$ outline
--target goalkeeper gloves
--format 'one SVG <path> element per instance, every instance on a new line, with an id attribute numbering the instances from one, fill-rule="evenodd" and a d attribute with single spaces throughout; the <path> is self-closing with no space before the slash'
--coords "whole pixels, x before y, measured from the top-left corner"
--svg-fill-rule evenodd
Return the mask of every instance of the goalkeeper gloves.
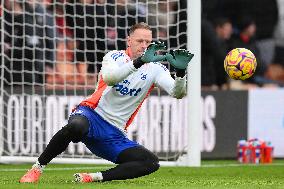
<path id="1" fill-rule="evenodd" d="M 188 51 L 184 49 L 175 49 L 177 50 L 172 50 L 168 53 L 166 53 L 166 60 L 175 68 L 181 70 L 186 70 L 187 67 L 192 58 L 193 58 L 194 54 L 193 54 Z"/>
<path id="2" fill-rule="evenodd" d="M 152 42 L 144 52 L 142 56 L 134 60 L 133 63 L 134 67 L 138 69 L 140 67 L 145 63 L 154 62 L 156 62 L 161 61 L 166 59 L 165 55 L 157 55 L 156 53 L 157 51 L 166 49 L 166 47 L 164 43 L 162 42 Z"/>
<path id="3" fill-rule="evenodd" d="M 188 65 L 188 64 L 191 60 L 193 58 L 194 54 L 193 54 L 188 51 L 184 49 L 175 49 L 177 50 L 172 50 L 168 53 L 166 55 L 166 60 L 175 68 L 176 72 L 176 76 L 179 77 L 184 77 L 185 75 L 186 69 Z"/>
<path id="4" fill-rule="evenodd" d="M 157 55 L 156 53 L 157 51 L 166 49 L 166 47 L 163 42 L 153 42 L 155 43 L 151 43 L 145 51 L 142 56 L 133 61 L 133 63 L 134 67 L 138 69 L 140 67 L 145 63 L 152 62 L 162 61 L 166 60 L 176 69 L 178 77 L 182 76 L 182 78 L 185 74 L 185 71 L 189 63 L 194 56 L 195 55 L 184 49 L 179 49 L 173 50 L 168 53 L 165 54 L 167 55 Z"/>

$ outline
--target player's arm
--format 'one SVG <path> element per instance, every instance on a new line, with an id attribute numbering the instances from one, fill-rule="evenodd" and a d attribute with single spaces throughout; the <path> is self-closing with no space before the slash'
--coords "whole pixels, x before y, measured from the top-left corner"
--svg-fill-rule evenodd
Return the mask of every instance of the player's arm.
<path id="1" fill-rule="evenodd" d="M 157 78 L 157 84 L 165 90 L 172 96 L 179 99 L 185 96 L 186 94 L 186 71 L 188 63 L 189 63 L 194 55 L 183 49 L 178 49 L 166 54 L 166 58 L 169 63 L 173 66 L 174 66 L 176 71 L 175 80 L 171 78 L 169 72 L 161 72 Z"/>
<path id="2" fill-rule="evenodd" d="M 125 53 L 124 55 L 122 51 L 111 51 L 105 55 L 102 62 L 102 66 L 101 71 L 102 77 L 104 81 L 108 86 L 112 86 L 126 78 L 129 75 L 137 70 L 131 62 L 127 63 L 126 62 Z"/>
<path id="3" fill-rule="evenodd" d="M 170 95 L 178 99 L 179 99 L 183 98 L 186 94 L 186 76 L 182 77 L 177 77 L 176 75 L 175 79 L 172 78 L 169 71 L 167 70 L 165 71 L 163 70 L 158 74 L 157 75 L 155 84 L 163 89 Z"/>
<path id="4" fill-rule="evenodd" d="M 165 59 L 165 55 L 158 55 L 157 56 L 156 51 L 163 49 L 165 49 L 165 45 L 163 43 L 157 42 L 159 43 L 154 43 L 150 44 L 141 57 L 140 57 L 135 60 L 128 62 L 130 63 L 125 63 L 126 59 L 124 54 L 120 51 L 113 51 L 107 54 L 106 55 L 103 59 L 101 71 L 104 82 L 105 81 L 107 85 L 112 86 L 126 78 L 129 75 L 134 72 L 144 64 L 149 62 L 153 62 L 160 61 Z"/>

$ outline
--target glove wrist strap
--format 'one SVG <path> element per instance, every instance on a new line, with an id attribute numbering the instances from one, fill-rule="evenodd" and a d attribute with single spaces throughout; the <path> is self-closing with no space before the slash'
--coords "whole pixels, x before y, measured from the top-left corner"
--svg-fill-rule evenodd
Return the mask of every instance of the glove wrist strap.
<path id="1" fill-rule="evenodd" d="M 178 77 L 182 77 L 183 78 L 185 76 L 186 72 L 186 70 L 184 69 L 176 69 L 176 76 Z"/>
<path id="2" fill-rule="evenodd" d="M 141 58 L 141 57 L 138 58 L 133 61 L 134 68 L 135 67 L 137 69 L 141 67 L 144 63 Z"/>

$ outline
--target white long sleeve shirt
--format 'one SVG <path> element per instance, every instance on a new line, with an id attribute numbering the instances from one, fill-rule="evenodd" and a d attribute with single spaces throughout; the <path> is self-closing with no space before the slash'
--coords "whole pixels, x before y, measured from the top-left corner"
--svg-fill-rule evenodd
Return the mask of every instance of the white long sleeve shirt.
<path id="1" fill-rule="evenodd" d="M 170 95 L 179 99 L 186 95 L 186 77 L 182 78 L 176 76 L 175 81 L 171 76 L 169 70 L 163 65 L 157 62 L 146 63 L 138 69 L 135 68 L 132 61 L 125 51 L 118 51 L 114 50 L 106 54 L 103 59 L 102 66 L 96 91 L 88 98 L 81 103 L 83 105 L 87 105 L 91 107 L 101 116 L 107 121 L 121 130 L 125 130 L 129 126 L 145 98 L 147 97 L 151 90 L 155 86 L 161 87 L 163 89 Z"/>

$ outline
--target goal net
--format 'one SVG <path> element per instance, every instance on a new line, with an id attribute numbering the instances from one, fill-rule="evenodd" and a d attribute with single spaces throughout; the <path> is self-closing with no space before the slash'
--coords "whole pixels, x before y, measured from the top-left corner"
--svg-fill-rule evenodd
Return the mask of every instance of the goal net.
<path id="1" fill-rule="evenodd" d="M 83 99 L 94 91 L 103 56 L 109 51 L 115 49 L 121 50 L 126 48 L 126 38 L 128 30 L 132 24 L 142 21 L 148 23 L 153 29 L 154 40 L 164 41 L 167 45 L 168 50 L 176 48 L 186 48 L 186 36 L 187 24 L 186 16 L 187 8 L 186 1 L 180 0 L 75 0 L 1 0 L 1 56 L 0 61 L 1 88 L 0 97 L 0 162 L 33 162 L 39 156 L 55 133 L 67 123 L 68 116 L 73 108 Z M 187 138 L 187 104 L 186 99 L 176 100 L 157 89 L 144 103 L 137 117 L 128 131 L 129 138 L 137 141 L 158 155 L 160 159 L 169 162 L 176 162 L 178 158 L 186 152 Z M 53 162 L 78 163 L 93 163 L 100 159 L 89 152 L 82 143 L 72 144 Z M 173 69 L 166 64 L 171 71 Z"/>

